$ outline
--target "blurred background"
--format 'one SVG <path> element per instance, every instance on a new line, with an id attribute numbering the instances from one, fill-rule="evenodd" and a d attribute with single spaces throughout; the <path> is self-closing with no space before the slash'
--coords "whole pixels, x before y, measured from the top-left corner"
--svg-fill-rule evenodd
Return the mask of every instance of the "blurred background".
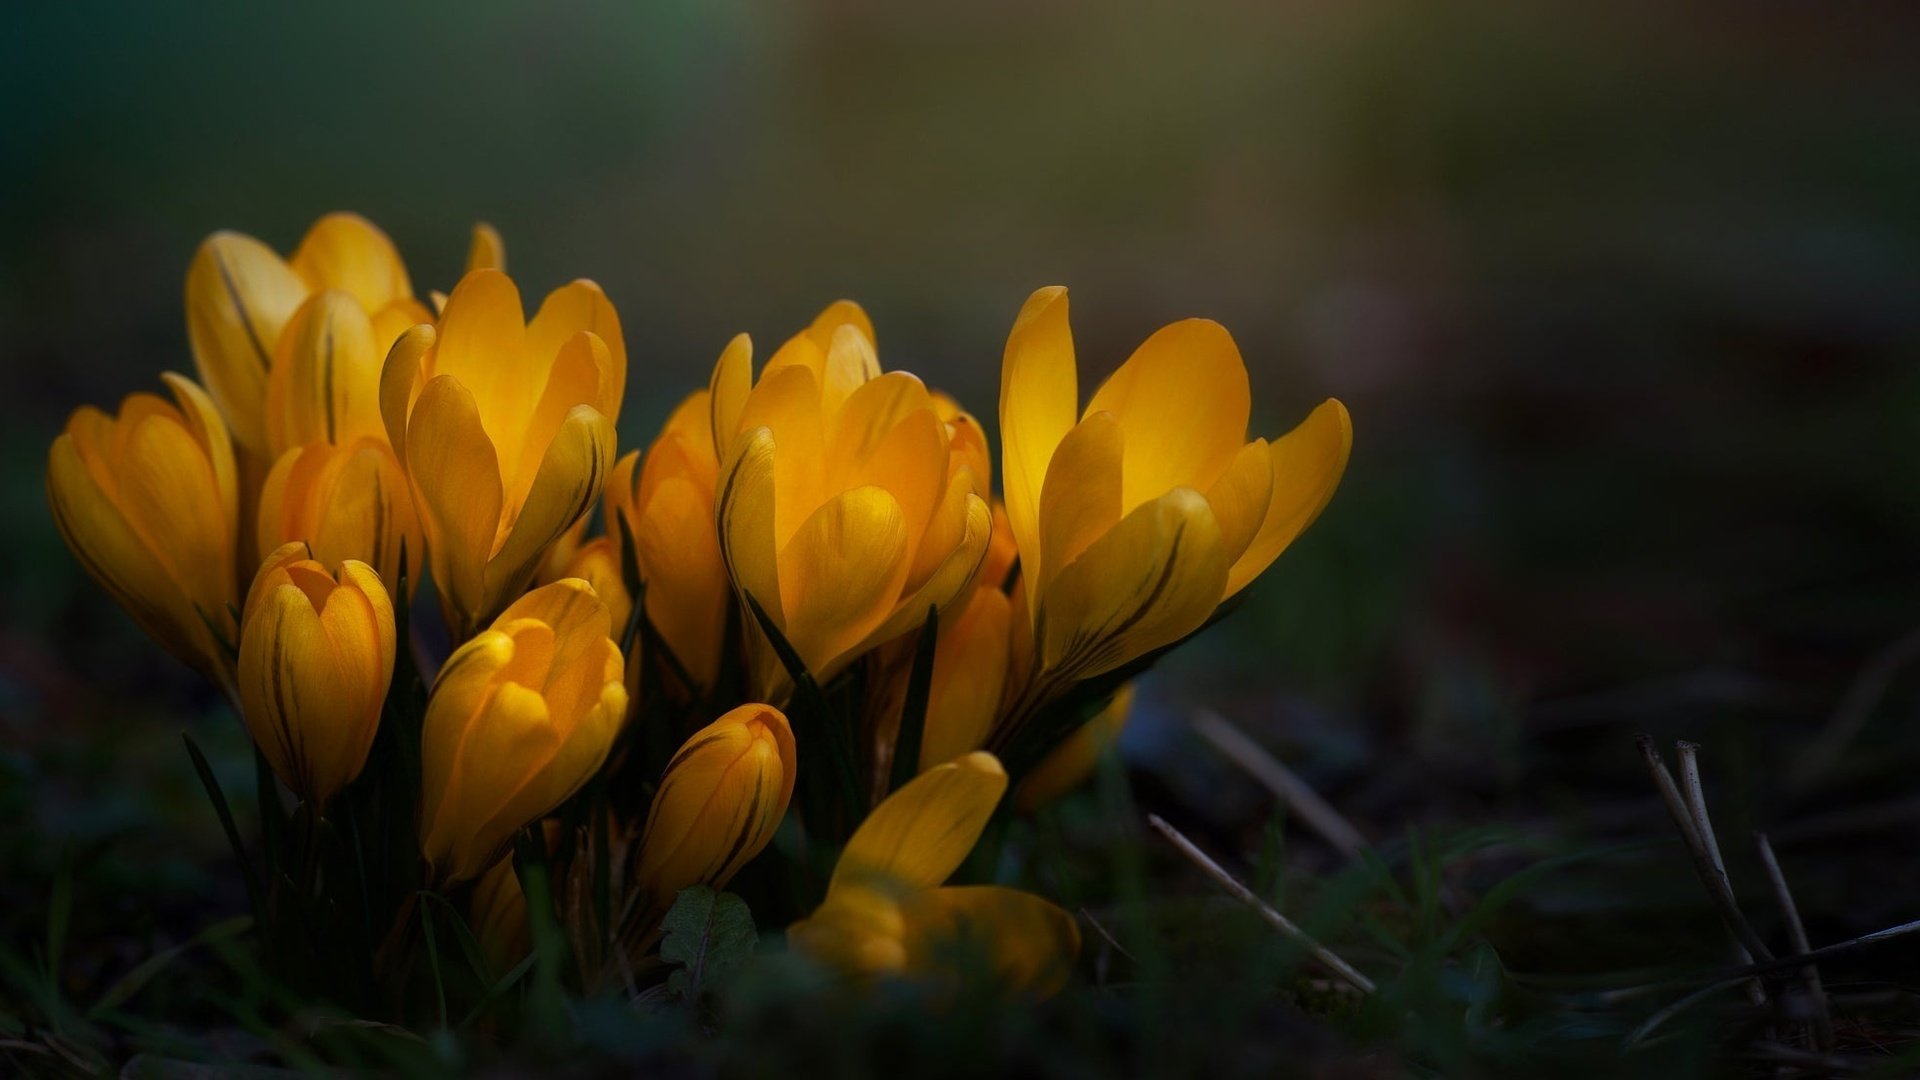
<path id="1" fill-rule="evenodd" d="M 1253 372 L 1256 434 L 1279 435 L 1328 394 L 1345 399 L 1356 424 L 1352 468 L 1328 512 L 1229 619 L 1152 678 L 1126 749 L 1144 801 L 1170 803 L 1224 844 L 1264 818 L 1271 801 L 1192 739 L 1184 718 L 1211 707 L 1253 732 L 1372 835 L 1494 821 L 1587 839 L 1664 829 L 1633 748 L 1633 731 L 1699 738 L 1733 822 L 1785 826 L 1852 809 L 1890 817 L 1870 860 L 1836 859 L 1803 902 L 1821 938 L 1879 917 L 1856 903 L 1866 881 L 1914 883 L 1920 680 L 1895 663 L 1837 762 L 1796 784 L 1786 780 L 1865 666 L 1920 627 L 1920 10 L 1906 4 L 1414 2 L 693 3 L 653 4 L 44 5 L 7 14 L 0 52 L 0 587 L 0 807 L 12 866 L 140 837 L 140 880 L 194 905 L 223 852 L 178 746 L 180 727 L 238 741 L 232 719 L 87 582 L 55 534 L 42 491 L 46 447 L 72 408 L 155 387 L 159 369 L 191 370 L 181 304 L 184 268 L 204 234 L 231 227 L 287 252 L 321 212 L 352 208 L 393 235 L 421 292 L 454 283 L 474 219 L 497 224 L 528 299 L 579 275 L 605 285 L 625 324 L 631 365 L 622 443 L 641 445 L 736 331 L 751 331 L 762 356 L 832 298 L 857 297 L 875 317 L 883 361 L 954 391 L 991 425 L 1003 337 L 1032 288 L 1069 284 L 1085 388 L 1164 322 L 1203 314 L 1231 328 Z M 134 897 L 125 917 L 148 921 L 154 901 Z"/>

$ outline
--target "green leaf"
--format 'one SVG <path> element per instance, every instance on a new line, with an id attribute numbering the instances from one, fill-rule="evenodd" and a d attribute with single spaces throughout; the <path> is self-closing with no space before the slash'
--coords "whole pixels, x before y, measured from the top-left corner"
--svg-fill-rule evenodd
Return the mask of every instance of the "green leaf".
<path id="1" fill-rule="evenodd" d="M 206 758 L 189 734 L 182 731 L 182 737 L 197 774 L 216 812 L 236 859 L 240 866 L 249 896 L 250 904 L 257 921 L 262 913 L 262 888 L 252 863 L 248 856 L 225 796 Z"/>
<path id="2" fill-rule="evenodd" d="M 668 991 L 689 1004 L 697 1001 L 703 988 L 715 985 L 750 957 L 757 942 L 757 932 L 746 902 L 731 893 L 717 893 L 709 886 L 697 885 L 682 889 L 661 924 L 664 934 L 659 953 L 662 960 L 679 968 L 668 977 Z"/>

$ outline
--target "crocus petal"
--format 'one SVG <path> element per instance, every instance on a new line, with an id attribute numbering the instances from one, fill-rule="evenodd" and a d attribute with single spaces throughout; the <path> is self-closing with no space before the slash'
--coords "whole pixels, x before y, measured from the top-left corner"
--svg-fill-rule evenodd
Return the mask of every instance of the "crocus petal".
<path id="1" fill-rule="evenodd" d="M 1008 662 L 1008 630 L 1013 612 L 1008 597 L 996 587 L 975 587 L 950 621 L 943 620 L 936 642 L 936 652 L 918 767 L 923 770 L 982 747 L 991 729 L 1005 684 Z"/>
<path id="2" fill-rule="evenodd" d="M 898 501 L 883 488 L 862 486 L 829 500 L 803 523 L 777 557 L 785 635 L 808 666 L 822 681 L 833 673 L 832 664 L 890 616 L 907 572 L 907 532 Z"/>
<path id="3" fill-rule="evenodd" d="M 349 293 L 331 289 L 314 294 L 295 314 L 282 333 L 268 387 L 266 414 L 268 445 L 275 454 L 317 440 L 344 444 L 366 435 L 384 435 L 379 406 L 382 355 L 376 345 L 373 328 L 365 312 Z"/>
<path id="4" fill-rule="evenodd" d="M 1044 668 L 1078 679 L 1090 679 L 1198 630 L 1219 603 L 1225 586 L 1227 566 L 1219 529 L 1204 498 L 1189 488 L 1177 488 L 1131 512 L 1055 577 L 1040 604 Z"/>
<path id="5" fill-rule="evenodd" d="M 710 423 L 715 457 L 719 460 L 728 460 L 735 436 L 741 433 L 740 418 L 752 388 L 752 345 L 748 334 L 739 334 L 731 339 L 716 362 L 709 384 Z"/>
<path id="6" fill-rule="evenodd" d="M 1237 593 L 1264 571 L 1295 538 L 1309 526 L 1329 502 L 1345 470 L 1352 443 L 1351 422 L 1343 403 L 1331 398 L 1317 407 L 1299 426 L 1272 444 L 1272 498 L 1263 522 L 1246 549 L 1233 564 L 1226 585 L 1227 597 Z"/>
<path id="7" fill-rule="evenodd" d="M 411 298 L 412 292 L 406 268 L 389 236 L 358 214 L 335 212 L 322 217 L 310 229 L 289 261 L 292 269 L 304 279 L 312 290 L 339 289 L 351 294 L 365 312 L 377 311 L 396 299 Z"/>
<path id="8" fill-rule="evenodd" d="M 915 897 L 905 908 L 907 927 L 905 936 L 909 968 L 919 971 L 940 970 L 956 950 L 978 950 L 991 967 L 996 984 L 1005 991 L 1045 998 L 1059 991 L 1070 976 L 1081 945 L 1076 920 L 1062 908 L 1034 894 L 996 885 L 941 887 Z"/>
<path id="9" fill-rule="evenodd" d="M 490 223 L 476 222 L 472 228 L 469 251 L 465 268 L 466 272 L 482 269 L 506 270 L 506 255 L 504 242 L 500 234 Z"/>
<path id="10" fill-rule="evenodd" d="M 960 510 L 964 523 L 959 542 L 953 545 L 948 555 L 928 578 L 898 603 L 892 616 L 867 638 L 866 645 L 870 647 L 899 637 L 922 623 L 929 608 L 943 610 L 964 592 L 974 579 L 984 560 L 991 533 L 990 512 L 984 500 L 970 493 L 960 494 Z"/>
<path id="11" fill-rule="evenodd" d="M 850 838 L 837 864 L 829 886 L 829 900 L 846 888 L 872 887 L 876 882 L 903 889 L 931 888 L 941 884 L 957 869 L 974 847 L 1008 785 L 1005 771 L 991 754 L 975 752 L 925 771 L 878 804 Z"/>
<path id="12" fill-rule="evenodd" d="M 407 462 L 432 562 L 434 579 L 446 604 L 461 616 L 455 633 L 467 631 L 483 614 L 486 566 L 496 538 L 503 501 L 500 478 L 492 444 L 487 438 L 471 393 L 454 377 L 441 375 L 428 382 L 414 408 L 406 430 Z"/>
<path id="13" fill-rule="evenodd" d="M 1003 496 L 1010 524 L 1029 577 L 1044 570 L 1039 520 L 1042 485 L 1055 449 L 1075 423 L 1078 390 L 1073 346 L 1069 328 L 1067 291 L 1062 287 L 1048 287 L 1035 292 L 1024 304 L 1009 335 L 1004 355 L 1000 394 L 1000 425 Z"/>
<path id="14" fill-rule="evenodd" d="M 510 596 L 525 588 L 547 547 L 587 513 L 599 495 L 614 455 L 614 434 L 611 422 L 590 405 L 574 405 L 546 450 L 538 472 L 501 550 L 485 567 L 486 592 L 490 598 Z"/>
<path id="15" fill-rule="evenodd" d="M 600 397 L 584 400 L 594 405 L 611 420 L 617 420 L 624 393 L 627 353 L 620 321 L 611 303 L 597 284 L 584 279 L 577 280 L 550 293 L 526 328 L 526 345 L 529 356 L 551 358 L 570 339 L 583 330 L 590 332 L 604 342 L 611 363 Z"/>
<path id="16" fill-rule="evenodd" d="M 229 432 L 212 398 L 192 380 L 173 372 L 163 372 L 161 378 L 172 394 L 188 429 L 203 447 L 216 484 L 218 498 L 227 517 L 237 522 L 239 487 L 235 458 Z"/>
<path id="17" fill-rule="evenodd" d="M 751 703 L 731 711 L 689 738 L 669 762 L 649 811 L 633 879 L 662 909 L 684 887 L 702 883 L 720 888 L 770 840 L 788 805 L 794 780 L 794 744 L 785 716 L 769 706 Z"/>
<path id="18" fill-rule="evenodd" d="M 553 356 L 533 357 L 525 349 L 526 333 L 519 292 L 511 279 L 496 270 L 479 270 L 464 276 L 450 297 L 438 327 L 438 342 L 433 357 L 433 374 L 456 376 L 472 395 L 488 436 L 499 447 L 519 447 L 528 418 L 546 383 Z"/>
<path id="19" fill-rule="evenodd" d="M 1046 575 L 1055 575 L 1121 519 L 1122 507 L 1124 436 L 1120 425 L 1109 412 L 1092 413 L 1062 438 L 1047 469 L 1046 480 L 1040 499 L 1040 539 Z M 1037 572 L 1028 575 L 1036 596 L 1044 597 L 1050 578 Z"/>
<path id="20" fill-rule="evenodd" d="M 413 405 L 424 385 L 424 358 L 437 343 L 437 332 L 432 325 L 416 325 L 402 334 L 388 351 L 382 366 L 378 391 L 382 424 L 389 441 L 402 465 L 406 463 L 407 426 Z"/>
<path id="21" fill-rule="evenodd" d="M 1112 412 L 1126 431 L 1123 509 L 1127 511 L 1179 485 L 1204 490 L 1226 469 L 1244 442 L 1251 403 L 1247 372 L 1237 348 L 1225 328 L 1210 320 L 1190 319 L 1168 325 L 1150 336 L 1095 394 L 1086 413 Z"/>
<path id="22" fill-rule="evenodd" d="M 774 446 L 772 432 L 760 427 L 738 442 L 723 472 L 716 509 L 722 554 L 738 590 L 754 599 L 777 623 L 784 625 L 774 528 L 777 495 L 774 482 Z"/>
<path id="23" fill-rule="evenodd" d="M 727 576 L 716 537 L 710 490 L 697 489 L 690 481 L 677 476 L 663 479 L 648 501 L 634 532 L 639 559 L 649 578 L 645 601 L 648 618 L 693 679 L 708 687 L 718 674 L 729 600 Z"/>
<path id="24" fill-rule="evenodd" d="M 208 662 L 204 649 L 213 646 L 204 628 L 199 625 L 176 581 L 100 487 L 86 465 L 72 433 L 56 437 L 49 454 L 47 487 L 57 527 L 81 564 L 154 639 L 182 659 L 199 668 Z"/>
<path id="25" fill-rule="evenodd" d="M 1258 532 L 1271 504 L 1274 473 L 1270 449 L 1265 439 L 1256 439 L 1244 445 L 1229 467 L 1206 491 L 1206 497 L 1222 532 L 1222 545 L 1230 564 L 1244 553 Z"/>
<path id="26" fill-rule="evenodd" d="M 551 722 L 546 702 L 538 692 L 510 681 L 495 686 L 482 722 L 469 723 L 456 751 L 445 796 L 433 820 L 436 826 L 424 835 L 423 850 L 436 872 L 446 880 L 462 880 L 476 875 L 492 862 L 519 826 L 541 814 L 540 800 L 522 798 L 524 791 L 558 750 L 562 738 Z"/>
<path id="27" fill-rule="evenodd" d="M 310 291 L 305 282 L 269 248 L 253 238 L 234 232 L 217 232 L 204 241 L 189 268 L 186 285 L 186 309 L 189 341 L 200 376 L 240 444 L 259 455 L 267 451 L 262 411 L 273 350 L 283 327 Z"/>

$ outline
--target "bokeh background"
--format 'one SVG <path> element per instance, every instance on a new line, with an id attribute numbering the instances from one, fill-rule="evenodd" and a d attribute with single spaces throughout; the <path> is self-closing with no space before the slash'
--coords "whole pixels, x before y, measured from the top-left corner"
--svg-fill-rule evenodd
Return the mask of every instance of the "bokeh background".
<path id="1" fill-rule="evenodd" d="M 1033 287 L 1069 284 L 1085 387 L 1163 322 L 1203 314 L 1229 326 L 1252 368 L 1257 433 L 1279 434 L 1330 393 L 1348 402 L 1356 430 L 1351 471 L 1329 511 L 1231 618 L 1155 675 L 1126 748 L 1139 786 L 1224 842 L 1269 810 L 1265 795 L 1194 742 L 1184 717 L 1207 706 L 1248 727 L 1371 834 L 1498 821 L 1566 836 L 1649 835 L 1661 824 L 1633 751 L 1634 730 L 1701 739 L 1733 821 L 1782 828 L 1848 810 L 1912 807 L 1917 678 L 1892 675 L 1844 757 L 1823 775 L 1786 783 L 1862 667 L 1920 622 L 1920 11 L 1906 4 L 1409 2 L 672 3 L 653 4 L 52 4 L 8 12 L 0 55 L 0 798 L 9 864 L 0 899 L 28 903 L 47 863 L 113 848 L 142 886 L 118 916 L 142 924 L 166 896 L 199 907 L 223 853 L 177 743 L 183 725 L 218 741 L 232 720 L 105 601 L 62 547 L 44 506 L 44 450 L 72 407 L 154 387 L 159 369 L 190 370 L 180 291 L 193 246 L 212 229 L 241 229 L 286 252 L 319 213 L 353 208 L 394 236 L 421 291 L 455 281 L 474 219 L 495 223 L 529 295 L 585 275 L 607 287 L 625 323 L 631 365 L 622 443 L 639 445 L 741 329 L 766 353 L 830 299 L 854 296 L 875 316 L 883 359 L 955 392 L 991 424 L 1003 336 Z M 1824 866 L 1803 905 L 1821 932 L 1872 929 L 1871 882 L 1914 885 L 1914 829 L 1872 834 L 1873 857 Z"/>

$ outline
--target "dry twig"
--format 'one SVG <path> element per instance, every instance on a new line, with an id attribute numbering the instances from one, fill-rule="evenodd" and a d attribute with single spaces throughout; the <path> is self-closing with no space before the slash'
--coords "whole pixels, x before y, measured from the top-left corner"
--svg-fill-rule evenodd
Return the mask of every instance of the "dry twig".
<path id="1" fill-rule="evenodd" d="M 1352 861 L 1360 861 L 1369 844 L 1358 830 L 1306 783 L 1257 742 L 1223 717 L 1209 710 L 1202 710 L 1193 717 L 1193 726 L 1199 735 L 1250 774 L 1285 804 L 1292 812 L 1332 846 Z"/>
<path id="2" fill-rule="evenodd" d="M 1793 949 L 1800 954 L 1810 953 L 1811 947 L 1795 902 L 1770 842 L 1765 833 L 1755 833 L 1755 840 L 1760 856 L 1782 912 Z M 1817 967 L 1810 963 L 1800 969 L 1813 1013 L 1814 1042 L 1817 1049 L 1824 1052 L 1833 1050 L 1834 1040 L 1830 1010 Z"/>
<path id="3" fill-rule="evenodd" d="M 1377 990 L 1375 984 L 1345 961 L 1315 940 L 1293 922 L 1265 902 L 1176 829 L 1156 814 L 1148 814 L 1148 823 L 1165 837 L 1191 862 L 1211 877 L 1228 892 L 1251 907 L 1271 926 L 1305 946 L 1309 954 L 1362 993 L 1371 994 Z"/>

